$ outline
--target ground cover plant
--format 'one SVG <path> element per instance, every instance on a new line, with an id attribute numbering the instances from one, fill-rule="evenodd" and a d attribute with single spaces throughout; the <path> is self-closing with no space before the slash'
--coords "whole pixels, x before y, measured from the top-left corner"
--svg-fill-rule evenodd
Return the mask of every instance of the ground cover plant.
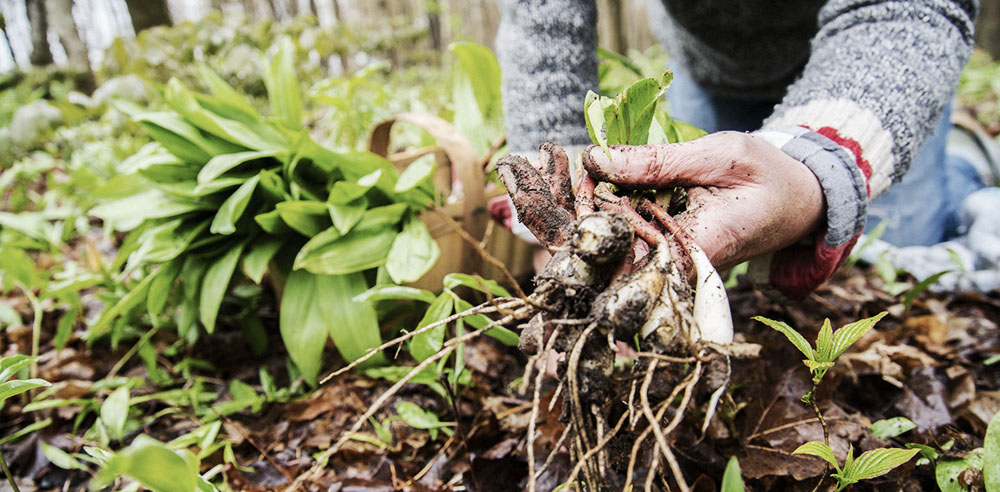
<path id="1" fill-rule="evenodd" d="M 774 302 L 736 275 L 712 279 L 669 219 L 685 206 L 682 189 L 638 196 L 598 183 L 574 196 L 563 183 L 572 166 L 555 145 L 544 146 L 539 168 L 519 159 L 500 160 L 499 82 L 486 48 L 457 44 L 439 66 L 393 64 L 364 33 L 319 39 L 314 19 L 248 26 L 211 16 L 197 23 L 146 31 L 135 40 L 117 42 L 97 74 L 98 92 L 86 95 L 68 75 L 28 73 L 0 82 L 0 143 L 11 137 L 14 116 L 42 123 L 17 137 L 0 164 L 0 357 L 0 446 L 12 488 L 164 490 L 620 490 L 677 490 L 829 490 L 997 490 L 1000 438 L 998 295 L 934 293 L 895 271 L 890 279 L 873 266 L 852 264 L 800 305 Z M 429 112 L 453 124 L 494 176 L 506 180 L 520 208 L 557 253 L 538 280 L 492 281 L 464 271 L 442 276 L 439 291 L 397 284 L 412 265 L 377 265 L 352 273 L 309 272 L 327 264 L 301 252 L 314 240 L 315 254 L 340 248 L 388 259 L 400 235 L 420 234 L 417 217 L 444 201 L 428 176 L 442 170 L 428 155 L 407 174 L 364 152 L 375 123 L 403 111 Z M 596 143 L 678 140 L 698 136 L 654 103 L 666 84 L 662 50 L 622 56 L 603 51 L 601 94 L 588 97 L 587 112 Z M 320 278 L 339 276 L 359 278 L 349 299 L 373 312 L 376 339 L 352 347 L 330 338 L 325 326 L 300 342 L 308 357 L 287 346 L 286 311 L 309 313 L 277 302 L 290 297 L 310 306 L 332 305 Z M 835 340 L 842 329 L 885 312 L 875 326 L 855 332 L 846 351 L 809 346 L 811 357 L 754 316 L 797 328 L 804 340 Z M 705 324 L 705 282 L 725 279 L 733 331 Z M 434 138 L 410 124 L 392 129 L 390 155 L 435 145 Z M 341 74 L 332 69 L 326 54 L 340 50 L 371 52 L 373 63 Z M 868 466 L 886 447 L 916 455 L 886 474 Z M 617 272 L 624 252 L 649 249 L 648 261 Z M 235 166 L 199 182 L 199 175 L 216 157 Z M 359 369 L 344 359 L 366 359 L 377 344 L 385 360 Z M 969 74 L 967 89 L 989 100 L 989 85 Z M 149 217 L 154 193 L 162 210 L 194 209 L 169 217 Z M 652 316 L 672 321 L 643 330 L 628 321 Z M 336 246 L 370 241 L 383 249 Z M 371 170 L 350 168 L 346 161 L 376 164 Z M 293 70 L 269 70 L 298 59 Z M 544 356 L 557 347 L 563 360 Z M 623 342 L 611 349 L 608 334 Z"/>

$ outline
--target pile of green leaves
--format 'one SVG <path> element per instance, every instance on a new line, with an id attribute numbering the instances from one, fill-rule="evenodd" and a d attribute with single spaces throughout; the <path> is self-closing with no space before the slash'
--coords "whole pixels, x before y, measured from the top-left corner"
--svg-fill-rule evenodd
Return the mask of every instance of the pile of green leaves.
<path id="1" fill-rule="evenodd" d="M 91 329 L 96 335 L 114 330 L 120 315 L 144 305 L 155 326 L 167 315 L 183 339 L 196 340 L 199 323 L 209 334 L 215 330 L 222 300 L 232 285 L 243 279 L 259 284 L 268 270 L 281 297 L 280 330 L 290 357 L 307 381 L 316 384 L 323 347 L 329 336 L 345 360 L 354 360 L 381 342 L 375 309 L 351 298 L 377 284 L 410 282 L 419 279 L 436 261 L 440 251 L 417 214 L 434 204 L 433 160 L 398 171 L 388 161 L 367 152 L 336 152 L 317 143 L 302 124 L 302 97 L 296 76 L 293 42 L 284 38 L 265 75 L 271 115 L 263 118 L 243 96 L 207 68 L 202 68 L 204 83 L 211 88 L 211 95 L 192 92 L 175 79 L 166 84 L 164 98 L 170 110 L 150 112 L 135 106 L 119 104 L 157 141 L 120 165 L 120 171 L 134 180 L 135 194 L 94 207 L 90 212 L 118 230 L 131 230 L 120 249 L 124 276 L 134 277 L 135 284 L 113 305 L 107 308 Z"/>

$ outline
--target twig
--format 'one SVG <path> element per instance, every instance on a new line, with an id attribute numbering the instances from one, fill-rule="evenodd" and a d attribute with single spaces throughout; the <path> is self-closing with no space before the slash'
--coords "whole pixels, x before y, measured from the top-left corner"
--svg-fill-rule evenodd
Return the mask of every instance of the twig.
<path id="1" fill-rule="evenodd" d="M 442 358 L 447 356 L 456 349 L 456 345 L 469 341 L 501 323 L 502 320 L 498 320 L 463 336 L 448 340 L 438 352 L 432 355 L 413 368 L 413 369 L 377 398 L 352 426 L 334 445 L 319 456 L 312 468 L 298 477 L 288 490 L 299 490 L 303 482 L 307 481 L 313 477 L 324 465 L 354 434 L 358 432 L 368 419 L 372 416 L 394 395 L 406 384 L 424 370 Z"/>
<path id="2" fill-rule="evenodd" d="M 699 360 L 694 357 L 675 357 L 649 352 L 638 352 L 636 357 L 655 359 L 666 362 L 673 363 L 678 363 L 682 364 L 687 363 L 693 363 Z"/>
<path id="3" fill-rule="evenodd" d="M 279 471 L 288 482 L 293 482 L 295 479 L 287 469 L 276 462 L 270 455 L 267 449 L 262 447 L 249 435 L 242 432 L 237 425 L 232 425 L 232 428 L 244 439 L 248 442 L 259 452 L 261 456 L 271 464 L 275 469 Z M 223 421 L 228 423 L 233 424 L 232 420 L 226 416 L 221 414 L 213 409 L 213 413 Z"/>
<path id="4" fill-rule="evenodd" d="M 335 371 L 322 379 L 319 384 L 324 384 L 333 378 L 348 371 L 374 356 L 376 354 L 384 350 L 422 333 L 465 317 L 481 314 L 486 314 L 497 311 L 498 307 L 481 305 L 466 310 L 439 321 L 430 324 L 386 342 L 379 346 L 371 349 L 364 355 L 342 368 Z M 502 324 L 508 323 L 511 319 L 503 318 Z M 520 303 L 520 300 L 512 300 L 509 304 Z"/>
<path id="5" fill-rule="evenodd" d="M 138 350 L 141 345 L 146 342 L 154 335 L 158 332 L 159 326 L 155 325 L 144 334 L 140 338 L 122 357 L 111 369 L 105 377 L 107 379 L 113 378 Z"/>
<path id="6" fill-rule="evenodd" d="M 482 259 L 498 269 L 515 292 L 516 296 L 522 299 L 526 298 L 527 296 L 505 265 L 492 255 L 456 221 L 446 214 L 434 209 L 430 210 L 445 220 L 461 238 L 475 249 Z"/>
<path id="7" fill-rule="evenodd" d="M 564 430 L 552 450 L 548 455 L 545 461 L 536 473 L 534 477 L 536 481 L 548 468 L 561 447 L 562 447 L 569 435 L 571 430 L 571 426 L 565 426 Z"/>

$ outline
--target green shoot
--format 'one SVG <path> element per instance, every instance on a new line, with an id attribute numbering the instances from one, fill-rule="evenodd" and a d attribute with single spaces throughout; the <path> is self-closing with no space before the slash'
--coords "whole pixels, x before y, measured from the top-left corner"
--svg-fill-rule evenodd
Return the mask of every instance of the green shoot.
<path id="1" fill-rule="evenodd" d="M 745 492 L 745 485 L 741 476 L 741 471 L 738 460 L 734 455 L 728 461 L 722 480 L 720 492 Z"/>
<path id="2" fill-rule="evenodd" d="M 806 454 L 819 457 L 830 463 L 836 471 L 832 476 L 836 479 L 837 483 L 836 491 L 839 492 L 849 485 L 883 475 L 908 461 L 920 451 L 916 449 L 882 448 L 867 451 L 855 459 L 853 455 L 853 445 L 849 450 L 843 468 L 838 462 L 831 448 L 827 444 L 813 441 L 805 443 L 795 450 L 792 454 Z"/>

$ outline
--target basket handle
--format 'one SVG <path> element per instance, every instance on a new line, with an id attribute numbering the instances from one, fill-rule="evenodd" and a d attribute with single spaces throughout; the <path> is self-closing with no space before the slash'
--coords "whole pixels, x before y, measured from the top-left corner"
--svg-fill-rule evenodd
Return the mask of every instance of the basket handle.
<path id="1" fill-rule="evenodd" d="M 462 226 L 473 238 L 481 239 L 485 233 L 487 218 L 485 196 L 485 176 L 481 160 L 469 142 L 453 125 L 438 117 L 429 114 L 406 112 L 379 123 L 371 132 L 368 142 L 369 151 L 382 157 L 392 160 L 388 154 L 391 129 L 394 123 L 401 121 L 416 125 L 429 133 L 436 141 L 450 163 L 452 176 L 452 195 L 462 199 Z"/>

